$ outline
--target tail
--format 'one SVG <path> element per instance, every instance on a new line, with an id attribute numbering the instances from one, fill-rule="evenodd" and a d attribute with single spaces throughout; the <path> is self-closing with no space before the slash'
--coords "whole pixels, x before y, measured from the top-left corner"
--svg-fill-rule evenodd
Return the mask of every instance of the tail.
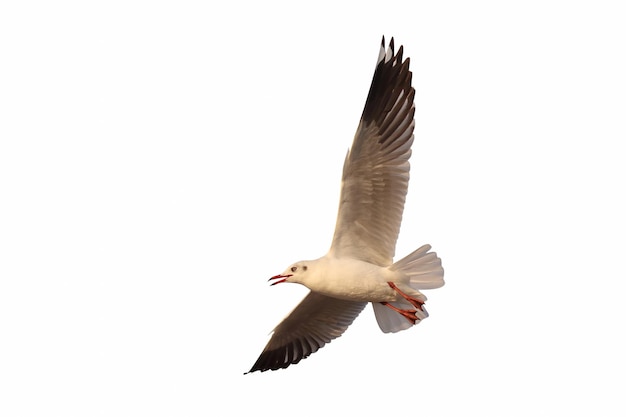
<path id="1" fill-rule="evenodd" d="M 441 260 L 435 252 L 427 252 L 432 248 L 428 244 L 421 247 L 389 267 L 392 270 L 400 271 L 409 276 L 411 288 L 420 289 L 434 289 L 444 286 L 444 271 L 441 264 Z"/>
<path id="2" fill-rule="evenodd" d="M 400 271 L 409 277 L 409 286 L 397 284 L 404 292 L 421 301 L 426 301 L 426 297 L 417 290 L 420 289 L 431 289 L 438 288 L 444 285 L 443 275 L 444 271 L 441 265 L 441 261 L 434 252 L 429 253 L 431 245 L 424 245 L 404 258 L 393 264 L 390 268 L 391 270 Z M 423 319 L 429 316 L 425 308 L 415 309 L 416 320 L 413 323 L 392 309 L 379 303 L 372 303 L 377 321 L 382 331 L 386 333 L 404 330 L 418 323 Z M 395 308 L 404 309 L 412 309 L 415 307 L 405 300 L 391 303 Z"/>

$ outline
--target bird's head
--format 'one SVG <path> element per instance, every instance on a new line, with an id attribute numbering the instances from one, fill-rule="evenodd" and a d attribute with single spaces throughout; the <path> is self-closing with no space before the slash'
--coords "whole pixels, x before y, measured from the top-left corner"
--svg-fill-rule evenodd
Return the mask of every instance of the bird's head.
<path id="1" fill-rule="evenodd" d="M 273 281 L 271 285 L 287 282 L 304 284 L 310 275 L 310 271 L 311 261 L 302 261 L 291 265 L 281 274 L 271 277 L 268 281 Z"/>

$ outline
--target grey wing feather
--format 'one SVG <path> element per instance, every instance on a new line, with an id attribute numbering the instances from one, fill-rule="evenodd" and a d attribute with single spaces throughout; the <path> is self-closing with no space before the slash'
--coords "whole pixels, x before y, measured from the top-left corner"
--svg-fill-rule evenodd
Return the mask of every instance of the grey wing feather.
<path id="1" fill-rule="evenodd" d="M 276 327 L 267 345 L 249 372 L 283 369 L 297 363 L 344 333 L 349 326 L 365 307 L 366 303 L 341 300 L 310 292 L 292 312 Z"/>
<path id="2" fill-rule="evenodd" d="M 342 180 L 342 186 L 337 223 L 330 253 L 337 257 L 351 257 L 384 266 L 390 265 L 393 259 L 408 187 L 411 150 L 414 126 L 414 99 L 415 91 L 411 84 L 412 73 L 409 69 L 410 59 L 402 60 L 403 46 L 394 54 L 393 37 L 386 53 L 383 39 L 379 59 L 359 125 L 352 146 L 345 159 Z"/>

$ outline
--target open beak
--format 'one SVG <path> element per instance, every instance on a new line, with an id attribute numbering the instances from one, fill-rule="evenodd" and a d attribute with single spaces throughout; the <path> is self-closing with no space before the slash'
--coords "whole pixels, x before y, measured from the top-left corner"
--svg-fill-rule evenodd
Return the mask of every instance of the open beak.
<path id="1" fill-rule="evenodd" d="M 285 282 L 287 279 L 288 278 L 292 276 L 292 274 L 284 275 L 279 275 L 281 274 L 277 275 L 276 275 L 270 278 L 268 281 L 276 280 L 278 281 L 275 281 L 271 284 L 272 286 L 277 284 Z"/>

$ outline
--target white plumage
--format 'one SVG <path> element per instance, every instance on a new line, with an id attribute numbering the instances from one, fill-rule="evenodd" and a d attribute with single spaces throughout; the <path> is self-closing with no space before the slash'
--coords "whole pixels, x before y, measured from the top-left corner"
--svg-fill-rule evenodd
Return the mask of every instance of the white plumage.
<path id="1" fill-rule="evenodd" d="M 311 291 L 303 300 L 274 330 L 271 339 L 249 372 L 285 368 L 300 361 L 343 333 L 368 302 L 372 303 L 378 324 L 383 332 L 395 332 L 409 328 L 429 315 L 423 306 L 426 298 L 418 289 L 433 289 L 444 285 L 441 261 L 434 252 L 429 252 L 431 245 L 425 245 L 393 264 L 393 259 L 408 187 L 411 150 L 414 126 L 414 95 L 408 58 L 402 62 L 402 46 L 395 54 L 393 37 L 387 50 L 383 39 L 374 76 L 354 141 L 345 159 L 337 223 L 330 251 L 324 256 L 315 260 L 297 262 L 272 279 L 277 283 L 288 282 L 299 283 L 308 287 Z"/>

